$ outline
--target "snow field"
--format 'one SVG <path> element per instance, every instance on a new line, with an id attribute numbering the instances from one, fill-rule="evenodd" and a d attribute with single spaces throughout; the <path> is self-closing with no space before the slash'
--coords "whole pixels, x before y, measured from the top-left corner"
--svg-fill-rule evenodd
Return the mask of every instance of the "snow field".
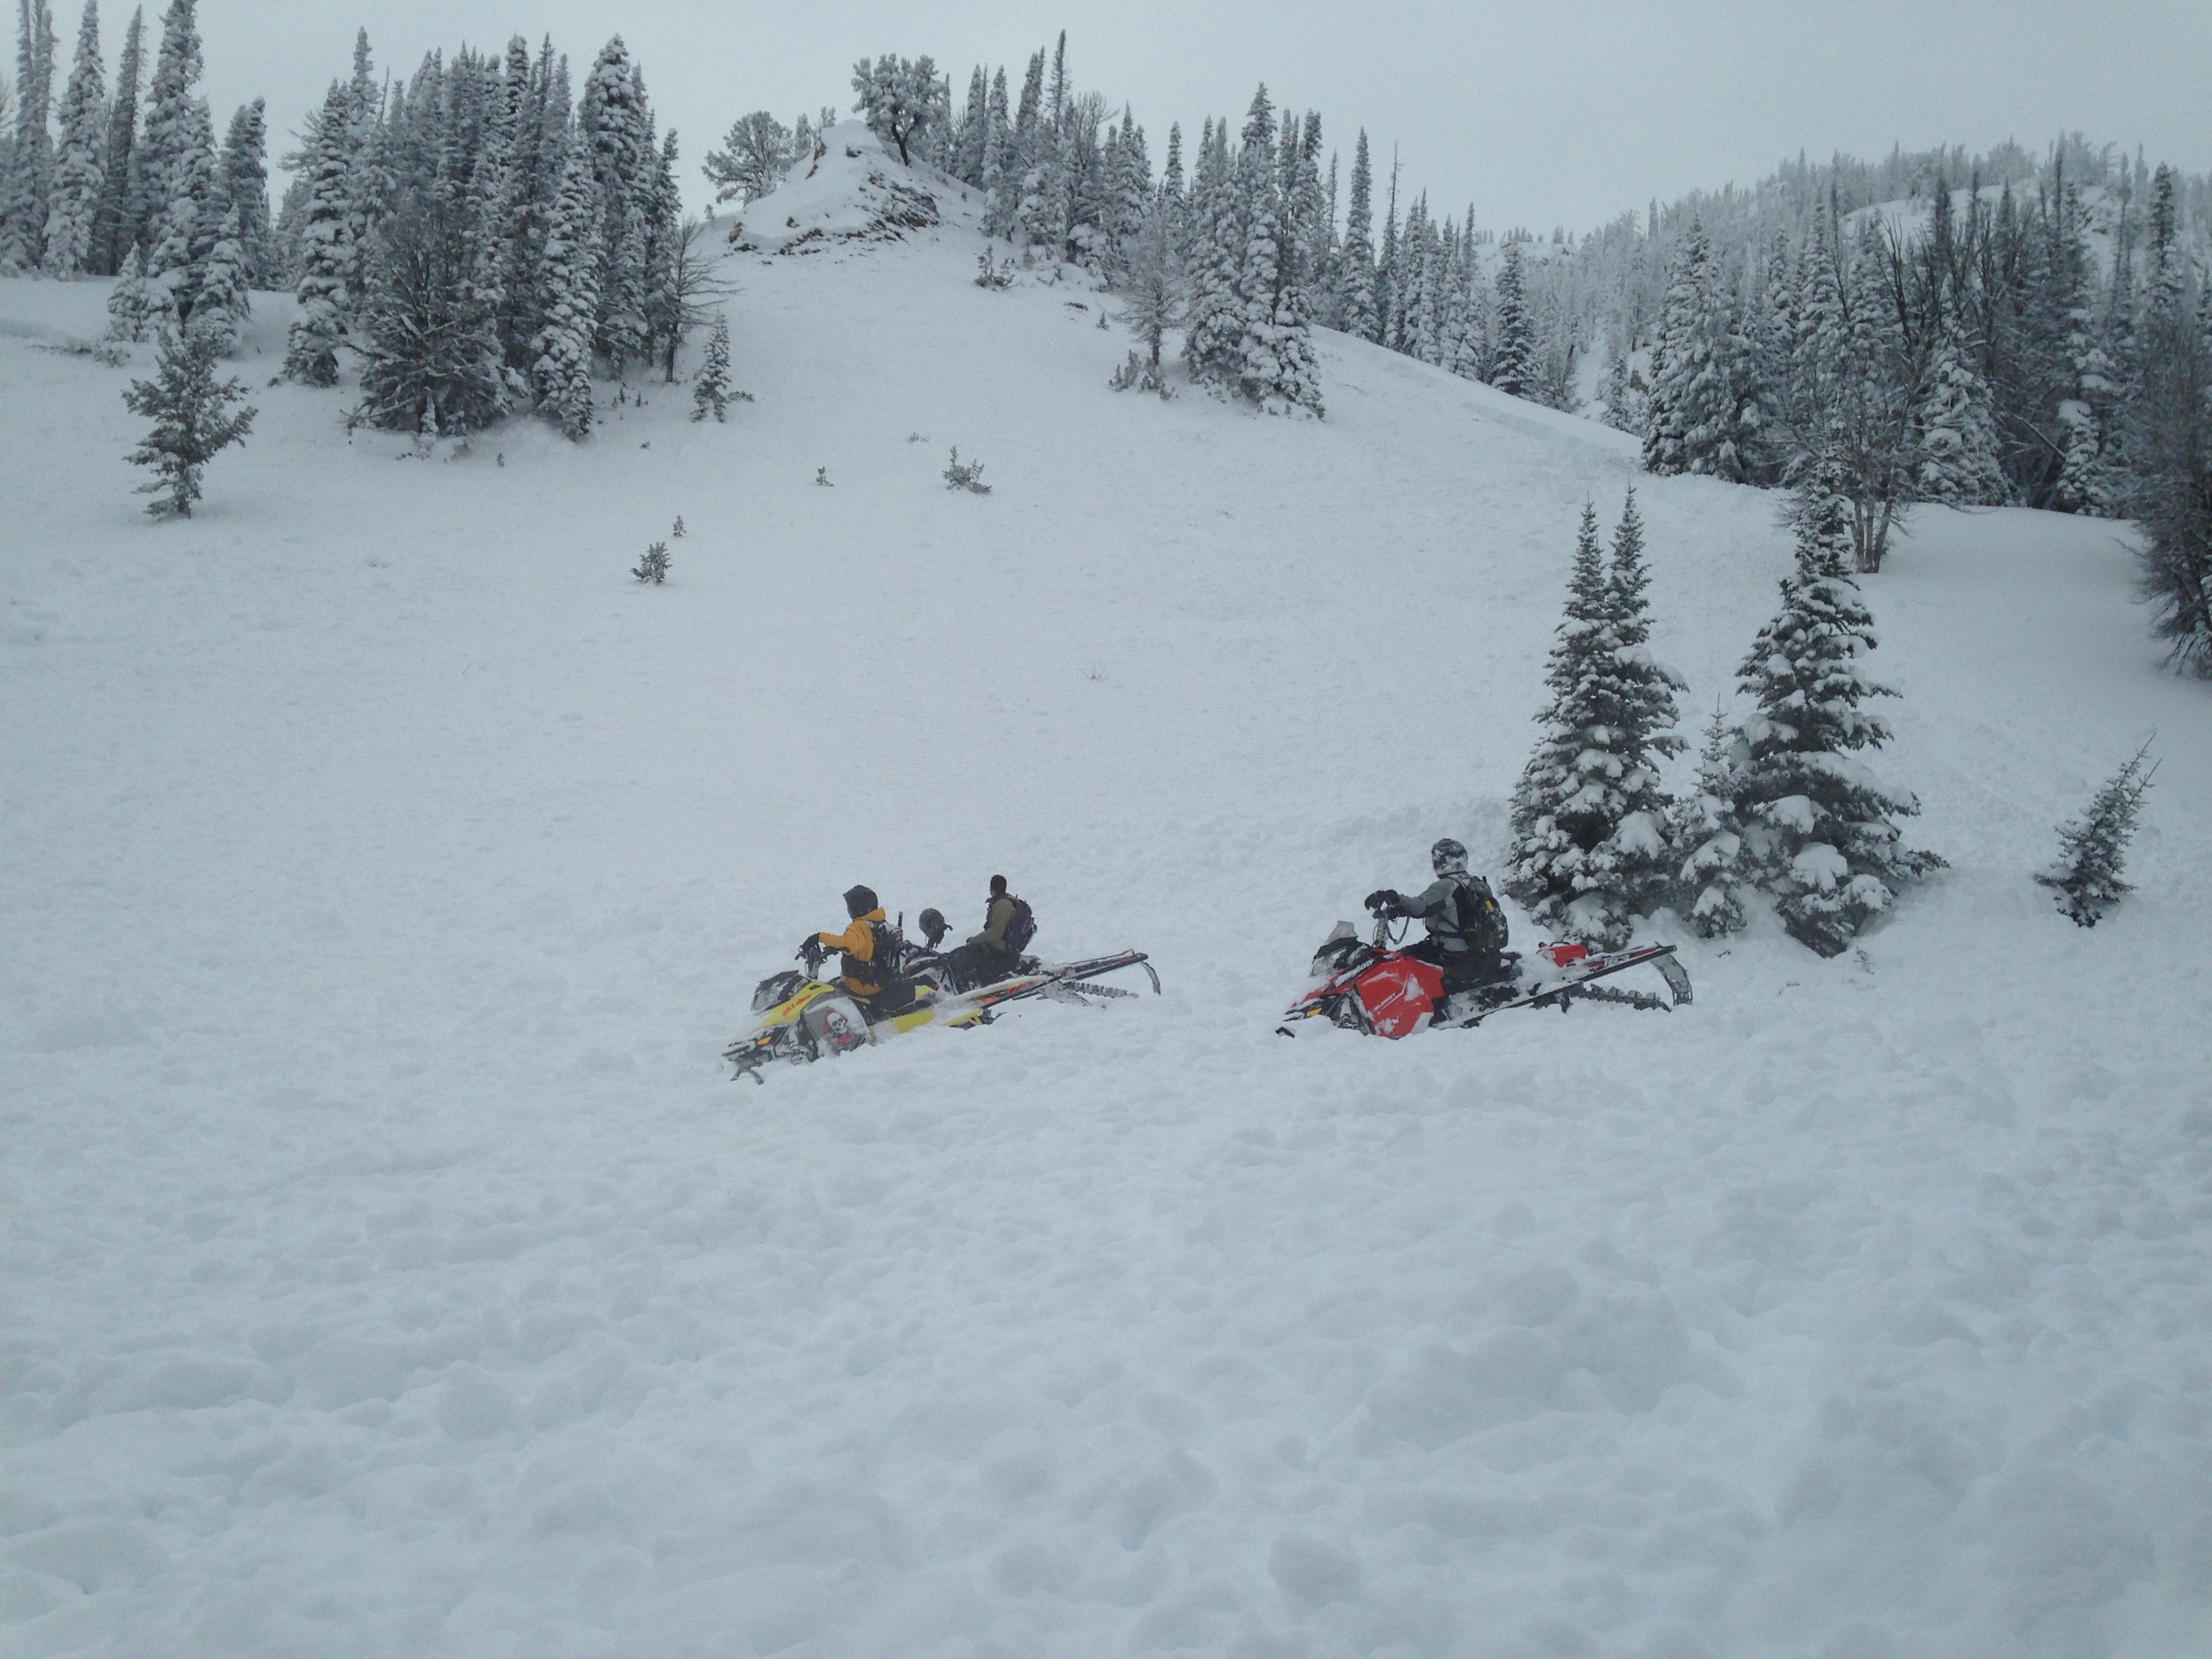
<path id="1" fill-rule="evenodd" d="M 1668 1017 L 1592 1007 L 1401 1044 L 1271 1031 L 1317 941 L 1369 887 L 1412 881 L 1443 832 L 1495 864 L 1583 499 L 1607 526 L 1635 481 L 1653 562 L 1654 650 L 1686 672 L 1692 734 L 1772 603 L 1788 542 L 1758 493 L 1635 475 L 1631 441 L 1324 334 L 1324 423 L 1104 391 L 1127 342 L 1078 284 L 979 291 L 957 195 L 949 228 L 895 246 L 730 263 L 736 404 L 728 426 L 690 424 L 686 391 L 647 384 L 580 449 L 523 422 L 422 460 L 387 434 L 343 434 L 337 395 L 255 386 L 263 416 L 187 525 L 143 522 L 118 372 L 31 343 L 98 331 L 100 286 L 0 283 L 0 520 L 6 1303 L 0 1316 L 0 1612 L 9 1653 L 608 1654 L 2187 1655 L 2212 1633 L 2212 1106 L 2204 1089 L 2212 766 L 2203 688 L 2159 676 L 2113 526 L 2024 514 L 1929 514 L 1869 589 L 1899 738 L 1872 763 L 1923 796 L 1912 836 L 1953 863 L 1856 954 L 1821 963 L 1763 923 L 1721 947 L 1683 939 L 1698 1002 Z M 968 929 L 994 869 L 1036 904 L 1046 953 L 1151 950 L 1166 995 L 915 1036 L 738 1091 L 716 1063 L 751 991 L 854 879 Z M 2089 791 L 2154 726 L 2164 760 L 2130 872 L 2143 890 L 2093 933 L 2069 927 L 2027 878 Z M 274 372 L 286 302 L 260 295 L 240 374 Z M 668 586 L 641 590 L 624 573 L 681 513 Z M 943 489 L 953 444 L 988 464 L 988 500 Z"/>

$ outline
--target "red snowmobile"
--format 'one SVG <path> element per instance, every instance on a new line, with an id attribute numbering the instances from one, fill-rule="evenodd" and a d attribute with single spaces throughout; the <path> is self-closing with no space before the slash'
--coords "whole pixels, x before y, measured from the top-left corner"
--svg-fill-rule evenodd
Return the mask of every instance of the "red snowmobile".
<path id="1" fill-rule="evenodd" d="M 1378 906 L 1370 939 L 1362 941 L 1350 921 L 1340 921 L 1314 957 L 1310 972 L 1316 981 L 1286 1012 L 1279 1034 L 1295 1036 L 1295 1023 L 1319 1017 L 1347 1029 L 1396 1038 L 1425 1030 L 1468 1029 L 1507 1009 L 1556 1006 L 1564 1012 L 1570 1000 L 1599 1000 L 1662 1011 L 1692 1002 L 1691 983 L 1671 945 L 1644 945 L 1603 954 L 1571 943 L 1542 944 L 1527 963 L 1517 951 L 1501 952 L 1499 975 L 1487 983 L 1444 997 L 1442 969 L 1395 948 L 1401 937 Z M 1648 963 L 1665 980 L 1672 1003 L 1653 994 L 1597 985 L 1596 981 Z"/>

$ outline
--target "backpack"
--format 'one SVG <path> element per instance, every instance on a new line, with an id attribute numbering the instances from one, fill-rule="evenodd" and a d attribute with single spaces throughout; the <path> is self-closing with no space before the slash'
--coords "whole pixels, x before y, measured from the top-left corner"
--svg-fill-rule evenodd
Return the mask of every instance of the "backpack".
<path id="1" fill-rule="evenodd" d="M 887 986 L 900 975 L 905 952 L 902 933 L 888 922 L 870 923 L 873 953 L 868 969 L 875 970 L 872 974 L 864 973 L 860 977 L 872 979 L 880 986 Z"/>
<path id="2" fill-rule="evenodd" d="M 1454 896 L 1460 931 L 1472 950 L 1479 953 L 1493 954 L 1504 951 L 1509 940 L 1509 924 L 1486 878 L 1469 875 L 1455 887 Z"/>
<path id="3" fill-rule="evenodd" d="M 1008 894 L 1014 907 L 1014 915 L 1009 921 L 1002 936 L 1009 951 L 1018 957 L 1026 951 L 1036 931 L 1036 918 L 1030 906 L 1019 896 Z"/>

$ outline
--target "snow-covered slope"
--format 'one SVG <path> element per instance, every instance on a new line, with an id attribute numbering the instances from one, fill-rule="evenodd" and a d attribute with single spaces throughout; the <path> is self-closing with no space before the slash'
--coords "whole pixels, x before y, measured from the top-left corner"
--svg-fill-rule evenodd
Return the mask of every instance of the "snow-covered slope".
<path id="1" fill-rule="evenodd" d="M 1596 1007 L 1405 1042 L 1270 1034 L 1319 937 L 1370 887 L 1413 882 L 1443 832 L 1495 862 L 1583 501 L 1609 521 L 1636 481 L 1655 568 L 1656 643 L 1709 709 L 1771 604 L 1787 550 L 1769 497 L 1702 480 L 1637 479 L 1630 440 L 1328 336 L 1322 423 L 1105 390 L 1127 342 L 1077 283 L 975 288 L 973 206 L 947 191 L 943 228 L 799 258 L 733 255 L 732 421 L 692 425 L 684 389 L 641 385 L 581 448 L 526 422 L 431 456 L 342 425 L 339 395 L 276 386 L 187 525 L 142 519 L 118 371 L 35 343 L 98 329 L 99 288 L 0 282 L 0 878 L 7 1256 L 0 1334 L 0 1613 L 9 1653 L 353 1654 L 2186 1655 L 2212 1626 L 2212 1104 L 2205 1097 L 2212 758 L 2204 688 L 2160 676 L 2114 526 L 2019 513 L 1929 514 L 1869 589 L 1899 738 L 1876 762 L 1923 796 L 1915 836 L 1953 865 L 1853 956 L 1822 963 L 1765 926 L 1722 948 L 1684 941 L 1698 1000 L 1672 1016 Z M 996 870 L 1036 904 L 1048 955 L 1135 944 L 1155 954 L 1168 994 L 1101 1012 L 1046 1006 L 978 1033 L 927 1033 L 738 1091 L 716 1064 L 751 991 L 855 880 L 967 922 Z M 2154 726 L 2164 762 L 2131 871 L 2143 891 L 2092 933 L 2069 927 L 2029 881 L 2060 818 Z M 286 302 L 266 298 L 247 338 L 248 378 L 274 373 Z M 665 588 L 626 572 L 683 515 Z M 995 493 L 948 493 L 938 475 L 956 443 Z"/>

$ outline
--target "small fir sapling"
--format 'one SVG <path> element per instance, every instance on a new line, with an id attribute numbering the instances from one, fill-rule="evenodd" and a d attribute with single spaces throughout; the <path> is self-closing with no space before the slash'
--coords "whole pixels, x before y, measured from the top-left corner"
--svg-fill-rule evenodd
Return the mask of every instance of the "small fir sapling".
<path id="1" fill-rule="evenodd" d="M 2155 761 L 2146 766 L 2150 744 L 2148 739 L 2123 768 L 2096 793 L 2083 817 L 2060 827 L 2060 859 L 2033 878 L 2054 890 L 2056 905 L 2080 927 L 2090 927 L 2133 886 L 2119 878 L 2127 845 L 2135 830 L 2142 801 L 2158 769 Z"/>
<path id="2" fill-rule="evenodd" d="M 190 517 L 191 503 L 201 496 L 200 478 L 207 462 L 223 448 L 245 438 L 258 410 L 249 405 L 232 412 L 228 407 L 243 398 L 246 387 L 235 379 L 217 382 L 213 366 L 228 343 L 223 331 L 207 325 L 163 336 L 155 380 L 135 380 L 123 395 L 128 409 L 155 422 L 129 458 L 133 464 L 154 468 L 156 477 L 138 489 L 158 498 L 147 508 L 150 516 Z"/>
<path id="3" fill-rule="evenodd" d="M 693 421 L 703 421 L 710 410 L 718 422 L 726 421 L 729 399 L 730 341 L 726 313 L 717 314 L 710 334 L 703 362 L 695 379 Z"/>
<path id="4" fill-rule="evenodd" d="M 1010 288 L 1014 279 L 1014 267 L 1011 257 L 1002 263 L 995 265 L 987 247 L 979 256 L 977 276 L 974 279 L 975 286 L 990 290 L 1002 290 Z"/>
<path id="5" fill-rule="evenodd" d="M 1738 787 L 1735 767 L 1737 735 L 1727 720 L 1724 705 L 1717 700 L 1701 752 L 1695 787 L 1674 801 L 1670 817 L 1669 841 L 1682 858 L 1676 884 L 1676 907 L 1702 937 L 1712 938 L 1740 931 L 1746 923 L 1740 890 L 1746 878 L 1741 865 L 1743 842 L 1735 803 Z"/>
<path id="6" fill-rule="evenodd" d="M 671 562 L 665 542 L 657 541 L 648 546 L 639 566 L 633 568 L 631 574 L 641 584 L 662 585 L 665 581 Z"/>
<path id="7" fill-rule="evenodd" d="M 814 483 L 819 487 L 834 487 L 833 482 L 828 477 L 826 465 L 817 467 L 817 472 Z"/>
<path id="8" fill-rule="evenodd" d="M 675 520 L 671 534 L 672 538 L 682 538 L 687 534 L 683 517 L 679 514 Z"/>
<path id="9" fill-rule="evenodd" d="M 981 481 L 984 465 L 980 460 L 967 464 L 960 463 L 957 446 L 952 448 L 949 465 L 941 476 L 946 480 L 948 489 L 964 489 L 977 495 L 991 494 L 991 486 Z"/>

